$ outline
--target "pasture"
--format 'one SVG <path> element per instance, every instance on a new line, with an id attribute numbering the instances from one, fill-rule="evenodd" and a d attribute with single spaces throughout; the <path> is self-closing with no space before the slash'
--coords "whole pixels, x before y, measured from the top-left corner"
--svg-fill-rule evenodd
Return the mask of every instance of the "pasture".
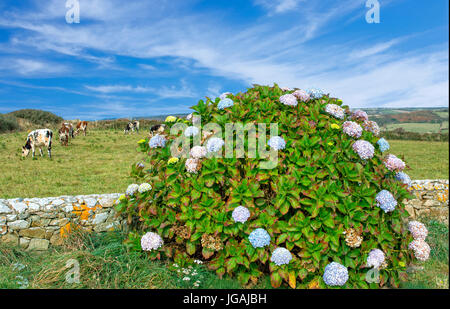
<path id="1" fill-rule="evenodd" d="M 2 161 L 0 168 L 0 198 L 34 197 L 87 194 L 114 193 L 124 192 L 132 180 L 129 176 L 131 165 L 145 158 L 137 149 L 137 141 L 148 135 L 148 128 L 142 128 L 139 134 L 133 133 L 126 135 L 120 130 L 89 130 L 86 137 L 81 135 L 70 141 L 68 147 L 61 147 L 55 130 L 52 152 L 53 159 L 49 160 L 46 156 L 42 157 L 37 156 L 35 160 L 31 160 L 31 154 L 25 159 L 21 159 L 21 148 L 24 144 L 27 133 L 23 132 L 0 134 L 0 154 Z M 406 171 L 413 179 L 449 179 L 448 143 L 440 142 L 412 141 L 404 141 L 390 140 L 391 152 L 400 157 L 403 155 L 410 169 Z"/>

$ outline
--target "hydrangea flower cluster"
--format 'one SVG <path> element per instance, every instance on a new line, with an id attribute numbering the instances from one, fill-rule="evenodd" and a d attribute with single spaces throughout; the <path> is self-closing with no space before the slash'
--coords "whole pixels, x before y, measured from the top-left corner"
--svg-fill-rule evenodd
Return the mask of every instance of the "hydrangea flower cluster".
<path id="1" fill-rule="evenodd" d="M 397 202 L 394 197 L 390 192 L 386 190 L 382 190 L 377 194 L 375 199 L 377 203 L 377 206 L 381 208 L 385 213 L 390 212 L 394 210 L 397 204 Z"/>
<path id="2" fill-rule="evenodd" d="M 198 173 L 196 172 L 200 169 L 201 165 L 199 160 L 194 158 L 190 158 L 186 160 L 185 166 L 187 171 L 191 173 Z"/>
<path id="3" fill-rule="evenodd" d="M 372 249 L 369 253 L 366 263 L 368 267 L 380 268 L 380 267 L 385 261 L 385 256 L 384 252 L 379 249 Z"/>
<path id="4" fill-rule="evenodd" d="M 225 144 L 223 139 L 215 137 L 211 137 L 207 142 L 206 148 L 209 153 L 219 151 L 224 145 Z"/>
<path id="5" fill-rule="evenodd" d="M 149 232 L 142 236 L 141 240 L 141 244 L 142 250 L 147 251 L 157 250 L 159 248 L 163 245 L 163 240 L 158 234 L 151 232 Z"/>
<path id="6" fill-rule="evenodd" d="M 139 168 L 142 169 L 145 167 L 144 163 L 140 162 L 135 165 Z"/>
<path id="7" fill-rule="evenodd" d="M 151 190 L 152 188 L 152 186 L 150 184 L 146 183 L 142 183 L 139 187 L 138 189 L 139 193 L 144 193 Z"/>
<path id="8" fill-rule="evenodd" d="M 186 118 L 188 121 L 191 121 L 193 117 L 193 113 L 191 113 L 187 115 Z"/>
<path id="9" fill-rule="evenodd" d="M 165 120 L 165 122 L 174 122 L 178 119 L 174 116 L 168 116 Z"/>
<path id="10" fill-rule="evenodd" d="M 390 146 L 387 140 L 383 138 L 380 138 L 377 142 L 378 145 L 381 152 L 384 152 L 390 149 Z"/>
<path id="11" fill-rule="evenodd" d="M 351 118 L 355 120 L 364 121 L 368 121 L 368 117 L 367 113 L 361 110 L 354 111 Z"/>
<path id="12" fill-rule="evenodd" d="M 251 243 L 254 248 L 260 248 L 269 245 L 270 243 L 271 238 L 267 231 L 261 228 L 256 229 L 250 233 L 249 238 L 250 243 Z"/>
<path id="13" fill-rule="evenodd" d="M 411 178 L 406 173 L 402 172 L 399 172 L 395 174 L 395 179 L 402 182 L 402 183 L 407 185 L 408 187 L 411 186 Z"/>
<path id="14" fill-rule="evenodd" d="M 351 121 L 345 121 L 343 124 L 343 132 L 350 136 L 355 138 L 359 138 L 362 134 L 363 129 L 362 128 L 360 125 L 355 122 Z"/>
<path id="15" fill-rule="evenodd" d="M 340 119 L 344 119 L 345 113 L 344 114 L 344 109 L 339 106 L 340 105 L 332 104 L 327 104 L 325 108 L 325 111 L 336 118 Z"/>
<path id="16" fill-rule="evenodd" d="M 179 160 L 179 158 L 175 157 L 171 157 L 168 161 L 168 163 L 169 165 L 174 164 L 176 164 Z"/>
<path id="17" fill-rule="evenodd" d="M 195 136 L 199 134 L 199 128 L 194 126 L 190 126 L 187 128 L 186 129 L 184 133 L 186 137 Z"/>
<path id="18" fill-rule="evenodd" d="M 316 98 L 321 98 L 324 94 L 322 90 L 315 88 L 309 88 L 307 91 L 307 92 L 311 98 L 318 99 Z"/>
<path id="19" fill-rule="evenodd" d="M 413 250 L 416 258 L 421 261 L 425 261 L 429 259 L 429 257 L 431 249 L 430 247 L 424 240 L 420 239 L 415 239 L 409 244 L 408 248 Z"/>
<path id="20" fill-rule="evenodd" d="M 298 104 L 296 96 L 295 96 L 292 94 L 284 94 L 286 95 L 282 95 L 279 99 L 282 104 L 292 106 L 296 106 Z"/>
<path id="21" fill-rule="evenodd" d="M 394 155 L 393 154 L 389 154 L 386 158 L 384 162 L 385 165 L 388 170 L 393 171 L 401 171 L 405 168 L 405 164 L 402 160 L 398 158 Z"/>
<path id="22" fill-rule="evenodd" d="M 286 143 L 282 137 L 278 136 L 274 136 L 270 138 L 268 142 L 268 145 L 275 150 L 277 150 L 277 151 L 285 148 L 286 144 Z"/>
<path id="23" fill-rule="evenodd" d="M 348 275 L 348 271 L 346 267 L 336 262 L 331 262 L 333 263 L 328 264 L 325 268 L 323 276 L 323 279 L 326 284 L 330 286 L 343 286 L 347 281 L 349 276 Z"/>
<path id="24" fill-rule="evenodd" d="M 233 106 L 234 103 L 233 100 L 232 100 L 228 98 L 225 98 L 221 100 L 220 101 L 218 104 L 218 108 L 222 110 L 223 109 Z"/>
<path id="25" fill-rule="evenodd" d="M 292 259 L 292 255 L 288 249 L 280 247 L 274 250 L 271 256 L 270 260 L 278 266 L 286 264 L 290 264 L 289 263 Z"/>
<path id="26" fill-rule="evenodd" d="M 292 95 L 293 95 L 298 99 L 301 101 L 302 101 L 306 102 L 310 100 L 310 96 L 306 91 L 302 90 L 297 90 L 292 93 Z"/>
<path id="27" fill-rule="evenodd" d="M 157 134 L 150 139 L 149 144 L 150 148 L 165 147 L 166 143 L 166 141 L 165 137 L 158 134 Z"/>
<path id="28" fill-rule="evenodd" d="M 291 91 L 292 89 L 288 87 L 280 87 L 281 90 L 286 92 L 287 91 Z"/>
<path id="29" fill-rule="evenodd" d="M 373 133 L 376 136 L 378 136 L 380 132 L 380 129 L 377 123 L 373 121 L 365 121 L 363 124 L 364 129 L 368 131 Z"/>
<path id="30" fill-rule="evenodd" d="M 370 143 L 364 140 L 357 140 L 352 146 L 353 150 L 359 155 L 361 159 L 366 160 L 372 158 L 374 155 L 374 146 Z"/>
<path id="31" fill-rule="evenodd" d="M 139 185 L 135 184 L 130 184 L 126 190 L 126 195 L 128 196 L 132 196 L 138 191 L 139 187 Z"/>
<path id="32" fill-rule="evenodd" d="M 250 216 L 250 212 L 246 207 L 242 206 L 239 206 L 235 208 L 232 213 L 232 217 L 235 222 L 245 223 L 248 219 Z"/>
<path id="33" fill-rule="evenodd" d="M 201 146 L 195 146 L 191 149 L 190 153 L 191 157 L 196 158 L 194 159 L 199 159 L 205 157 L 207 153 L 207 149 L 205 147 Z"/>
<path id="34" fill-rule="evenodd" d="M 334 123 L 332 125 L 331 123 L 331 128 L 334 129 L 340 129 L 340 126 L 338 124 Z"/>
<path id="35" fill-rule="evenodd" d="M 228 95 L 229 95 L 233 94 L 230 92 L 226 92 L 224 93 L 223 93 L 219 96 L 220 100 L 226 99 Z"/>
<path id="36" fill-rule="evenodd" d="M 425 240 L 428 234 L 428 231 L 426 227 L 423 223 L 416 221 L 410 221 L 408 225 L 408 229 L 411 233 L 414 239 L 416 239 Z"/>

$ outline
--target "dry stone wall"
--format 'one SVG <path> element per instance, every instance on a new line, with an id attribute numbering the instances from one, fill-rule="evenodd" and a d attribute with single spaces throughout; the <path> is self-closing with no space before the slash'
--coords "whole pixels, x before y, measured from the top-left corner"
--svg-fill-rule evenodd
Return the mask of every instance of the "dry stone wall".
<path id="1" fill-rule="evenodd" d="M 104 194 L 102 195 L 89 195 L 71 196 L 49 197 L 51 198 L 0 199 L 0 237 L 1 241 L 14 244 L 28 250 L 46 250 L 52 245 L 57 245 L 61 244 L 64 237 L 76 226 L 89 231 L 102 232 L 117 229 L 122 229 L 125 224 L 124 218 L 118 217 L 113 207 L 120 194 Z"/>
<path id="2" fill-rule="evenodd" d="M 411 183 L 410 191 L 415 197 L 405 202 L 406 202 L 406 208 L 409 214 L 414 218 L 425 216 L 430 216 L 438 219 L 448 224 L 449 212 L 449 180 L 416 180 Z"/>
<path id="3" fill-rule="evenodd" d="M 90 195 L 50 197 L 51 198 L 0 199 L 0 241 L 17 245 L 27 250 L 47 250 L 49 246 L 61 244 L 64 236 L 68 233 L 71 226 L 80 226 L 89 231 L 100 232 L 117 229 L 122 229 L 126 227 L 126 222 L 125 218 L 117 216 L 113 206 L 121 194 L 114 194 Z M 412 182 L 410 189 L 415 198 L 405 201 L 406 207 L 411 216 L 415 218 L 425 215 L 434 217 L 448 224 L 448 208 L 449 180 L 417 180 Z"/>

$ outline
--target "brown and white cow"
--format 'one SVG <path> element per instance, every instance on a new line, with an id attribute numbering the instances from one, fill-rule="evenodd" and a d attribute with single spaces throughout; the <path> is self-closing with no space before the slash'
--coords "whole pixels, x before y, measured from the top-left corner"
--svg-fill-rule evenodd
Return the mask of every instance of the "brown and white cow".
<path id="1" fill-rule="evenodd" d="M 22 157 L 27 157 L 31 149 L 32 153 L 32 156 L 34 159 L 36 146 L 38 149 L 39 147 L 40 155 L 43 156 L 42 147 L 46 147 L 48 151 L 49 158 L 51 158 L 51 148 L 52 144 L 53 132 L 49 129 L 40 129 L 33 131 L 28 134 L 25 146 L 22 147 Z"/>
<path id="2" fill-rule="evenodd" d="M 61 125 L 69 128 L 69 136 L 72 138 L 74 138 L 74 131 L 75 131 L 73 127 L 72 123 L 68 122 L 65 122 Z"/>
<path id="3" fill-rule="evenodd" d="M 61 128 L 60 128 L 58 132 L 59 134 L 59 138 L 62 146 L 68 146 L 68 143 L 70 134 L 70 130 L 68 126 L 64 126 L 66 125 L 64 123 Z"/>
<path id="4" fill-rule="evenodd" d="M 84 132 L 84 136 L 86 136 L 87 126 L 88 125 L 87 121 L 79 121 L 77 125 L 77 128 L 75 132 L 75 136 L 79 134 L 80 131 L 83 131 Z"/>

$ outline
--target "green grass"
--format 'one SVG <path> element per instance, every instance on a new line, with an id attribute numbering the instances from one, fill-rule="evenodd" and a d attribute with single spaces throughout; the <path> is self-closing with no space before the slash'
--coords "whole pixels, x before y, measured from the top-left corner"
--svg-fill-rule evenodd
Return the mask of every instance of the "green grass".
<path id="1" fill-rule="evenodd" d="M 409 280 L 402 285 L 401 288 L 414 289 L 449 289 L 449 263 L 449 233 L 448 226 L 434 220 L 428 219 L 420 219 L 427 226 L 429 233 L 426 239 L 431 248 L 430 256 L 429 260 L 422 262 L 417 262 L 416 265 L 418 270 L 409 275 Z"/>
<path id="2" fill-rule="evenodd" d="M 33 197 L 42 197 L 66 195 L 91 194 L 124 192 L 132 180 L 129 176 L 131 165 L 144 159 L 144 155 L 136 150 L 138 140 L 145 137 L 147 133 L 124 135 L 122 131 L 106 130 L 91 130 L 86 137 L 80 135 L 70 142 L 69 147 L 61 147 L 56 134 L 52 152 L 53 157 L 50 161 L 46 156 L 40 158 L 38 150 L 36 160 L 31 160 L 31 155 L 25 159 L 21 159 L 21 149 L 26 138 L 26 132 L 4 134 L 0 134 L 0 156 L 2 160 L 0 167 L 0 198 Z M 401 141 L 391 140 L 391 152 L 397 155 L 404 155 L 406 161 L 410 168 L 407 172 L 413 179 L 422 179 L 449 178 L 448 143 L 419 141 Z"/>
<path id="3" fill-rule="evenodd" d="M 399 128 L 403 128 L 404 130 L 409 132 L 424 133 L 430 132 L 431 133 L 435 133 L 439 132 L 440 123 L 397 123 L 395 124 L 390 124 L 386 125 L 387 130 L 393 130 Z M 448 121 L 444 121 L 443 124 L 442 129 L 447 128 L 448 130 Z"/>
<path id="4" fill-rule="evenodd" d="M 449 146 L 448 142 L 409 141 L 405 140 L 389 140 L 390 145 L 391 147 L 389 151 L 399 157 L 404 156 L 405 161 L 409 167 L 405 172 L 413 179 L 449 179 Z"/>
<path id="5" fill-rule="evenodd" d="M 174 267 L 172 263 L 164 261 L 151 261 L 144 253 L 136 252 L 128 252 L 123 242 L 125 236 L 118 231 L 98 234 L 78 233 L 72 234 L 62 247 L 57 247 L 43 253 L 29 252 L 0 243 L 0 288 L 40 288 L 48 289 L 55 288 L 69 288 L 90 289 L 94 288 L 109 289 L 117 289 L 121 288 L 140 289 L 159 288 L 163 289 L 194 288 L 193 283 L 199 279 L 199 289 L 236 289 L 243 288 L 236 279 L 232 278 L 219 279 L 214 272 L 207 269 L 206 265 L 193 264 L 192 268 L 197 274 L 192 273 L 187 275 L 176 271 L 182 267 Z M 401 284 L 401 288 L 448 288 L 448 226 L 433 220 L 422 220 L 427 226 L 429 230 L 427 241 L 431 247 L 430 259 L 424 263 L 415 261 L 415 265 L 424 268 L 410 274 L 407 281 Z M 66 275 L 73 266 L 67 262 L 73 259 L 79 263 L 80 274 L 79 283 L 71 283 L 66 281 Z M 251 288 L 266 289 L 271 288 L 268 276 L 262 278 Z M 187 282 L 182 279 L 187 276 L 191 279 Z M 182 266 L 188 269 L 188 264 Z"/>
<path id="6" fill-rule="evenodd" d="M 25 159 L 21 159 L 21 148 L 24 144 L 27 132 L 4 134 L 0 134 L 0 156 L 2 160 L 0 167 L 0 198 L 31 197 L 40 197 L 66 195 L 91 194 L 124 192 L 131 180 L 129 176 L 131 165 L 142 159 L 143 155 L 136 150 L 138 140 L 145 137 L 149 133 L 141 131 L 139 135 L 135 134 L 124 135 L 122 131 L 90 130 L 86 137 L 81 135 L 70 141 L 68 148 L 61 146 L 58 139 L 57 133 L 55 133 L 51 160 L 47 157 L 46 152 L 44 157 L 39 157 L 39 151 L 36 151 L 36 160 L 31 159 L 31 154 Z"/>
<path id="7" fill-rule="evenodd" d="M 201 281 L 198 288 L 235 289 L 243 288 L 238 281 L 233 279 L 226 279 L 218 280 L 217 276 L 203 265 L 193 264 L 191 269 L 198 274 L 185 274 L 176 271 L 182 267 L 175 268 L 172 263 L 160 261 L 151 261 L 144 253 L 136 252 L 128 252 L 123 243 L 124 235 L 118 232 L 110 232 L 98 234 L 76 234 L 61 247 L 42 253 L 27 252 L 18 248 L 0 244 L 0 288 L 6 288 L 15 289 L 19 288 L 48 289 L 52 288 L 107 289 L 155 289 L 197 288 L 193 285 L 197 280 Z M 70 259 L 77 260 L 80 271 L 79 283 L 67 282 L 66 277 L 69 270 L 73 268 L 73 264 L 66 265 Z M 270 282 L 269 278 L 264 278 L 254 288 L 270 288 Z M 189 277 L 190 281 L 184 281 L 183 277 Z M 183 266 L 188 269 L 189 265 Z"/>

